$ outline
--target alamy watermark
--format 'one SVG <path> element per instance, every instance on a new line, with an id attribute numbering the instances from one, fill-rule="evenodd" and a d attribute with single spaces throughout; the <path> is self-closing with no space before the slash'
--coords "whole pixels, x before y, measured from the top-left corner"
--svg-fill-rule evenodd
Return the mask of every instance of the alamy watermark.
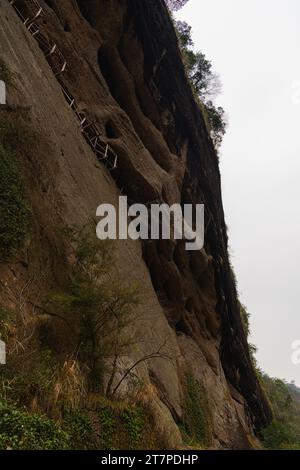
<path id="1" fill-rule="evenodd" d="M 4 343 L 1 339 L 0 341 L 0 365 L 2 365 L 6 364 L 6 346 L 5 341 Z"/>
<path id="2" fill-rule="evenodd" d="M 199 204 L 195 205 L 189 204 L 184 204 L 183 207 L 179 204 L 174 204 L 170 206 L 167 204 L 153 204 L 147 205 L 138 203 L 128 206 L 128 201 L 126 196 L 120 196 L 119 200 L 118 215 L 116 208 L 111 204 L 101 204 L 97 209 L 96 216 L 101 218 L 97 225 L 96 232 L 99 239 L 103 240 L 107 239 L 114 240 L 118 239 L 147 240 L 169 239 L 182 240 L 186 241 L 185 246 L 186 250 L 190 251 L 201 250 L 204 245 L 204 204 Z"/>
<path id="3" fill-rule="evenodd" d="M 5 105 L 6 103 L 6 85 L 4 81 L 2 80 L 0 80 L 0 105 Z"/>

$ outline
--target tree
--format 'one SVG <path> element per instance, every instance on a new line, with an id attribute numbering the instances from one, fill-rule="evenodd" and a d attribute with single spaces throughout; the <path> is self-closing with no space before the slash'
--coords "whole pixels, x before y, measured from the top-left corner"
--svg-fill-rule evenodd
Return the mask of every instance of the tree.
<path id="1" fill-rule="evenodd" d="M 177 11 L 183 7 L 188 1 L 189 0 L 165 0 L 165 2 L 168 7 L 171 11 Z"/>
<path id="2" fill-rule="evenodd" d="M 216 148 L 220 147 L 224 135 L 226 131 L 226 122 L 224 108 L 214 106 L 213 100 L 221 91 L 221 83 L 218 75 L 213 72 L 211 63 L 201 51 L 194 51 L 194 45 L 191 34 L 191 28 L 186 22 L 178 21 L 175 24 L 184 63 L 189 80 L 196 95 L 203 103 L 207 118 L 211 137 Z"/>
<path id="3" fill-rule="evenodd" d="M 225 112 L 222 107 L 215 107 L 212 101 L 208 101 L 205 105 L 207 114 L 208 115 L 209 123 L 211 127 L 210 131 L 211 137 L 216 148 L 220 147 L 221 143 L 226 132 L 226 127 Z"/>
<path id="4" fill-rule="evenodd" d="M 263 440 L 264 446 L 268 449 L 277 450 L 282 449 L 286 447 L 291 444 L 294 444 L 294 437 L 291 429 L 285 422 L 285 424 L 278 421 L 273 421 L 268 427 L 263 430 Z"/>
<path id="5" fill-rule="evenodd" d="M 213 73 L 211 63 L 202 52 L 193 50 L 194 44 L 191 35 L 191 27 L 186 22 L 178 21 L 176 23 L 176 28 L 179 39 L 181 49 L 184 63 L 186 67 L 187 73 L 196 94 L 204 101 L 205 101 L 211 97 L 217 96 L 221 91 L 221 85 L 220 80 L 217 74 Z"/>
<path id="6" fill-rule="evenodd" d="M 137 286 L 129 285 L 118 278 L 115 267 L 115 260 L 112 243 L 107 240 L 103 241 L 96 238 L 94 231 L 88 226 L 82 229 L 75 227 L 69 227 L 64 232 L 71 244 L 74 256 L 71 277 L 67 293 L 51 295 L 47 306 L 47 311 L 51 310 L 72 325 L 72 329 L 75 334 L 75 357 L 88 371 L 88 383 L 89 391 L 96 391 L 101 384 L 105 386 L 105 396 L 113 398 L 124 381 L 133 377 L 134 371 L 139 364 L 155 359 L 172 360 L 165 350 L 167 339 L 158 348 L 155 346 L 153 351 L 148 352 L 140 357 L 124 371 L 120 368 L 121 359 L 128 358 L 134 347 L 139 343 L 132 335 L 132 326 L 137 319 L 136 308 L 140 303 Z"/>

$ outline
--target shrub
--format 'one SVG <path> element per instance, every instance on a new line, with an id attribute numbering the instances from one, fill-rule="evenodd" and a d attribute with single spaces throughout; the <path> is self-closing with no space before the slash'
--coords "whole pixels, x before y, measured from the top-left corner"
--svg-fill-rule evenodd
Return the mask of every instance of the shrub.
<path id="1" fill-rule="evenodd" d="M 91 449 L 92 435 L 92 426 L 91 421 L 89 417 L 77 410 L 78 411 L 69 412 L 65 413 L 63 417 L 63 426 L 65 430 L 71 437 L 71 445 L 72 449 L 77 450 Z"/>
<path id="2" fill-rule="evenodd" d="M 293 440 L 293 435 L 291 430 L 289 426 L 279 422 L 279 421 L 274 420 L 270 425 L 263 430 L 262 435 L 263 444 L 267 449 L 276 450 L 287 447 L 290 445 L 295 444 Z"/>
<path id="3" fill-rule="evenodd" d="M 17 450 L 64 450 L 70 448 L 70 438 L 69 434 L 62 430 L 54 421 L 50 420 L 43 416 L 37 415 L 32 415 L 23 410 L 18 409 L 16 406 L 2 400 L 0 400 L 0 449 L 5 450 L 9 448 Z"/>
<path id="4" fill-rule="evenodd" d="M 150 438 L 149 427 L 149 418 L 141 406 L 126 404 L 104 400 L 99 413 L 100 427 L 100 438 L 101 448 L 105 450 L 120 449 L 134 449 L 143 448 L 150 443 L 146 441 Z"/>
<path id="5" fill-rule="evenodd" d="M 101 448 L 104 450 L 113 450 L 114 435 L 116 426 L 116 422 L 113 410 L 111 407 L 107 406 L 100 409 L 99 416 L 101 428 L 100 441 L 101 439 Z"/>
<path id="6" fill-rule="evenodd" d="M 136 448 L 140 442 L 143 434 L 144 424 L 145 419 L 143 411 L 141 407 L 128 408 L 125 408 L 122 416 L 128 436 L 131 448 Z"/>
<path id="7" fill-rule="evenodd" d="M 54 359 L 50 351 L 46 350 L 39 350 L 37 343 L 33 342 L 27 345 L 26 349 L 20 348 L 20 350 L 12 354 L 8 354 L 6 366 L 0 369 L 0 396 L 10 399 L 21 404 L 30 406 L 34 399 L 39 398 L 39 404 L 48 405 L 49 394 L 53 383 L 53 377 L 56 366 Z"/>
<path id="8" fill-rule="evenodd" d="M 262 442 L 265 447 L 269 449 L 300 449 L 300 410 L 299 389 L 283 380 L 276 378 L 272 378 L 257 368 L 258 378 L 264 390 L 273 412 L 274 419 L 262 432 Z"/>
<path id="9" fill-rule="evenodd" d="M 78 333 L 77 343 L 78 357 L 82 364 L 87 365 L 90 371 L 90 389 L 98 388 L 106 366 L 106 359 L 111 358 L 116 359 L 128 349 L 129 343 L 125 334 L 125 329 L 133 319 L 134 307 L 139 303 L 136 288 L 114 280 L 113 275 L 114 260 L 111 244 L 98 240 L 94 232 L 90 232 L 89 228 L 82 230 L 73 228 L 65 231 L 72 243 L 75 253 L 75 260 L 73 267 L 72 278 L 66 294 L 55 294 L 50 297 L 47 309 L 51 308 L 62 317 L 70 321 Z M 116 371 L 113 366 L 109 376 L 113 379 Z"/>

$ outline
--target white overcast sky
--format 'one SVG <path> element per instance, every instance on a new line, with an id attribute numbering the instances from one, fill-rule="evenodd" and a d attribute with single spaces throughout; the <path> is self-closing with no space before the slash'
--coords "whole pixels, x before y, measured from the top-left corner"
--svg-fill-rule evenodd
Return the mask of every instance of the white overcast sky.
<path id="1" fill-rule="evenodd" d="M 211 61 L 223 84 L 223 91 L 217 102 L 226 109 L 229 121 L 229 128 L 221 150 L 221 167 L 224 209 L 229 230 L 230 250 L 237 277 L 241 300 L 251 314 L 252 341 L 259 349 L 257 357 L 260 365 L 270 375 L 297 381 L 300 386 L 300 366 L 293 365 L 291 359 L 291 343 L 300 337 L 300 166 L 300 0 L 191 0 L 175 17 L 192 25 L 195 47 L 205 53 Z"/>

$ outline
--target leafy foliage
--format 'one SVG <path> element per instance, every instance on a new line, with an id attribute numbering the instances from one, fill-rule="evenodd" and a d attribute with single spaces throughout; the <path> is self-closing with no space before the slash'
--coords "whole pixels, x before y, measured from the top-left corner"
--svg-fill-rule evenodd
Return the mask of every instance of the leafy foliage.
<path id="1" fill-rule="evenodd" d="M 271 405 L 274 415 L 274 419 L 270 425 L 263 430 L 262 434 L 262 438 L 264 446 L 269 449 L 296 449 L 300 450 L 300 390 L 295 387 L 296 395 L 292 396 L 293 385 L 279 379 L 270 377 L 265 373 L 258 371 L 259 378 Z"/>
<path id="2" fill-rule="evenodd" d="M 124 409 L 122 418 L 126 429 L 127 430 L 130 443 L 133 448 L 136 448 L 140 442 L 143 433 L 144 425 L 144 414 L 142 408 L 138 407 L 130 408 L 129 407 Z"/>
<path id="3" fill-rule="evenodd" d="M 264 429 L 263 434 L 263 442 L 264 446 L 268 449 L 274 450 L 283 449 L 288 446 L 293 442 L 293 436 L 292 431 L 290 427 L 278 421 L 274 420 L 268 427 Z"/>
<path id="4" fill-rule="evenodd" d="M 0 400 L 0 449 L 5 450 L 9 448 L 19 450 L 64 450 L 70 448 L 70 435 L 64 431 L 53 421 L 39 415 L 31 415 L 24 410 L 20 410 L 14 405 L 10 404 L 6 401 Z"/>
<path id="5" fill-rule="evenodd" d="M 55 363 L 50 351 L 46 350 L 40 351 L 32 349 L 31 353 L 21 355 L 18 351 L 8 355 L 6 367 L 1 368 L 0 379 L 0 397 L 4 397 L 22 405 L 29 405 L 37 394 L 43 402 L 47 401 L 49 389 L 51 386 L 55 367 Z"/>
<path id="6" fill-rule="evenodd" d="M 205 107 L 208 118 L 211 128 L 211 137 L 213 141 L 216 148 L 220 147 L 224 136 L 226 132 L 226 127 L 225 112 L 223 108 L 219 106 L 215 107 L 212 101 L 210 100 L 206 102 Z"/>
<path id="7" fill-rule="evenodd" d="M 198 382 L 190 372 L 186 376 L 185 405 L 184 403 L 185 412 L 184 421 L 182 429 L 183 433 L 192 444 L 195 443 L 202 445 L 208 445 L 211 437 L 211 420 L 208 401 L 203 387 Z"/>
<path id="8" fill-rule="evenodd" d="M 101 429 L 101 447 L 105 450 L 109 450 L 113 448 L 113 444 L 115 428 L 116 425 L 113 410 L 111 407 L 105 407 L 101 409 L 99 414 Z"/>
<path id="9" fill-rule="evenodd" d="M 99 414 L 101 433 L 101 449 L 108 450 L 121 448 L 134 449 L 141 448 L 143 440 L 146 434 L 146 429 L 149 419 L 142 408 L 137 405 L 115 405 L 113 402 L 107 401 L 102 404 Z"/>
<path id="10" fill-rule="evenodd" d="M 240 313 L 243 326 L 245 334 L 247 338 L 248 339 L 250 335 L 250 314 L 247 310 L 246 306 L 239 302 Z M 248 346 L 251 359 L 253 365 L 256 370 L 257 367 L 257 361 L 255 355 L 257 352 L 257 347 L 253 344 L 248 342 Z M 232 272 L 235 277 L 233 270 Z"/>
<path id="11" fill-rule="evenodd" d="M 267 398 L 272 409 L 274 418 L 272 422 L 262 431 L 261 436 L 263 445 L 268 449 L 300 449 L 300 390 L 294 384 L 288 384 L 285 380 L 281 380 L 277 378 L 271 378 L 258 367 L 255 355 L 257 348 L 253 345 L 249 343 L 249 349 L 253 365 L 256 369 L 256 373 Z M 241 317 L 247 338 L 250 333 L 250 315 L 247 311 L 246 307 L 240 303 L 240 307 Z"/>
<path id="12" fill-rule="evenodd" d="M 92 433 L 92 424 L 90 419 L 87 415 L 83 413 L 78 410 L 65 413 L 63 417 L 63 427 L 66 432 L 71 436 L 71 445 L 72 449 L 76 450 L 80 450 L 91 449 Z"/>
<path id="13" fill-rule="evenodd" d="M 183 60 L 186 68 L 187 74 L 195 94 L 202 101 L 209 126 L 212 139 L 216 148 L 220 146 L 226 131 L 226 124 L 225 113 L 222 107 L 216 107 L 212 100 L 221 90 L 221 84 L 218 76 L 212 70 L 212 64 L 201 51 L 194 51 L 194 44 L 192 38 L 192 33 L 191 28 L 186 22 L 178 21 L 175 24 L 182 53 Z"/>

